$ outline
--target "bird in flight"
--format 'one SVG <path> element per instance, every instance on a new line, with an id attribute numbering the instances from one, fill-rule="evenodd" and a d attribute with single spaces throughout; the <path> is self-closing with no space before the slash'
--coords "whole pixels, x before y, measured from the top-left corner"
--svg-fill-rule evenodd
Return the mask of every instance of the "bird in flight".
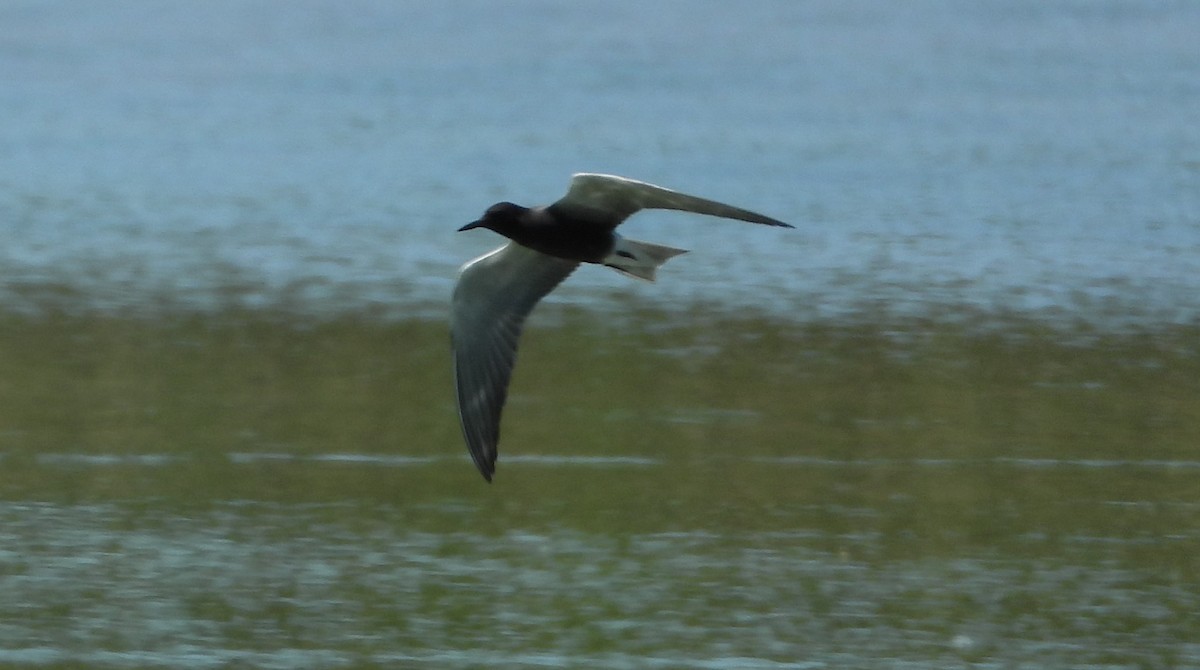
<path id="1" fill-rule="evenodd" d="M 636 278 L 653 281 L 658 267 L 685 250 L 627 239 L 614 232 L 618 225 L 642 209 L 678 210 L 774 226 L 792 228 L 788 224 L 748 210 L 618 176 L 586 173 L 573 175 L 567 194 L 550 205 L 526 208 L 506 201 L 490 206 L 481 218 L 460 228 L 459 232 L 484 227 L 507 237 L 510 242 L 462 266 L 452 298 L 451 332 L 458 411 L 463 434 L 472 458 L 484 478 L 490 482 L 495 471 L 501 414 L 505 402 L 523 322 L 538 302 L 583 263 L 601 264 Z"/>

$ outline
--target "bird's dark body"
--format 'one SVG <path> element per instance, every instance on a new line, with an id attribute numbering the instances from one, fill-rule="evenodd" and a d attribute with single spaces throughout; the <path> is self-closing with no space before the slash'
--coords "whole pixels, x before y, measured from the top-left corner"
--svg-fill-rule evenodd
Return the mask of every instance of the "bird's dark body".
<path id="1" fill-rule="evenodd" d="M 612 252 L 617 239 L 614 230 L 619 221 L 604 215 L 589 216 L 586 210 L 565 207 L 556 204 L 543 207 L 526 208 L 510 203 L 499 203 L 489 209 L 483 218 L 477 222 L 478 226 L 491 229 L 526 247 L 550 256 L 581 262 L 599 263 Z"/>

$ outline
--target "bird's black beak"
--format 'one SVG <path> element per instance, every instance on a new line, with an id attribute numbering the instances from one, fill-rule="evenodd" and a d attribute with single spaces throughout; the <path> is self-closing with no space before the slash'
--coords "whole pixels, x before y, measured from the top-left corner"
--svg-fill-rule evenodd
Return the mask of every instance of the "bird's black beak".
<path id="1" fill-rule="evenodd" d="M 481 227 L 483 224 L 483 220 L 477 220 L 466 225 L 458 229 L 458 232 L 461 232 Z"/>

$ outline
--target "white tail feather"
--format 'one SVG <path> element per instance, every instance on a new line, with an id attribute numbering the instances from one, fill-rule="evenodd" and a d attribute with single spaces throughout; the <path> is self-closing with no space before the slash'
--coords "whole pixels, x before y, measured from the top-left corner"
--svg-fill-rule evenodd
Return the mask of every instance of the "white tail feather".
<path id="1" fill-rule="evenodd" d="M 654 282 L 657 268 L 673 257 L 687 252 L 686 250 L 627 239 L 618 236 L 612 252 L 601 263 L 633 277 Z"/>

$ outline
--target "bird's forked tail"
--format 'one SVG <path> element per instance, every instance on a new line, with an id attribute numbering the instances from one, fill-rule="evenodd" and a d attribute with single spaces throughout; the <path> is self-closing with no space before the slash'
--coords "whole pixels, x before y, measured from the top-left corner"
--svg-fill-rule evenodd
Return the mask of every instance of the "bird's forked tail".
<path id="1" fill-rule="evenodd" d="M 612 251 L 601 263 L 630 276 L 654 282 L 657 268 L 673 257 L 687 252 L 687 250 L 633 240 L 618 236 Z"/>

